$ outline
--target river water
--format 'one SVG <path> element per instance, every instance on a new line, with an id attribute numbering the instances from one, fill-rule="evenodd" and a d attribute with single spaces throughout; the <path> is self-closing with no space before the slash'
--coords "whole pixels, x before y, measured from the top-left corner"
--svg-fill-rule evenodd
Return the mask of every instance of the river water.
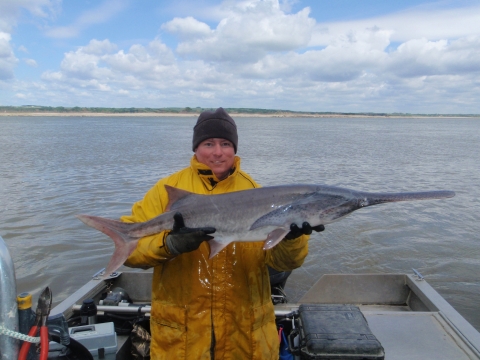
<path id="1" fill-rule="evenodd" d="M 412 273 L 412 268 L 419 270 L 433 287 L 479 330 L 480 328 L 480 159 L 480 119 L 326 118 L 238 118 L 239 144 L 238 155 L 242 157 L 242 168 L 263 186 L 296 183 L 328 184 L 366 191 L 417 191 L 441 189 L 454 190 L 457 196 L 451 199 L 387 204 L 359 210 L 343 220 L 329 225 L 324 232 L 311 237 L 309 254 L 302 268 L 293 271 L 286 288 L 291 301 L 297 301 L 324 273 Z M 113 251 L 113 242 L 103 234 L 85 226 L 74 215 L 83 213 L 113 218 L 130 213 L 131 206 L 159 179 L 188 165 L 191 155 L 191 136 L 196 117 L 0 117 L 0 233 L 10 250 L 16 268 L 17 292 L 30 291 L 35 297 L 47 285 L 52 287 L 55 303 L 60 302 L 106 264 Z"/>

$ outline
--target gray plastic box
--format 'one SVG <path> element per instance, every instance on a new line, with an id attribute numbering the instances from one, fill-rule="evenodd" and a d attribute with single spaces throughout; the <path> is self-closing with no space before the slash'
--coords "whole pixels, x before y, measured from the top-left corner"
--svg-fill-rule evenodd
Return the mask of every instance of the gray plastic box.
<path id="1" fill-rule="evenodd" d="M 87 325 L 69 328 L 69 332 L 70 336 L 87 348 L 94 358 L 95 359 L 115 359 L 117 348 L 117 337 L 114 328 L 113 322 L 106 323 L 103 323 Z"/>

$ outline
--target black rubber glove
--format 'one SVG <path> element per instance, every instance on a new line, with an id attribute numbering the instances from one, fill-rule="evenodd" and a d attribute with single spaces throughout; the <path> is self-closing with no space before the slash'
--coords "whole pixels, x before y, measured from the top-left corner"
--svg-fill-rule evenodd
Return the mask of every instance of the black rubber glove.
<path id="1" fill-rule="evenodd" d="M 320 232 L 325 230 L 325 229 L 324 225 L 318 225 L 314 227 L 313 227 L 307 222 L 303 222 L 302 227 L 303 228 L 299 228 L 294 222 L 290 226 L 290 232 L 286 235 L 284 239 L 289 240 L 291 240 L 299 237 L 302 235 L 310 235 L 313 231 Z"/>
<path id="2" fill-rule="evenodd" d="M 213 239 L 213 236 L 207 235 L 213 233 L 217 230 L 212 227 L 193 228 L 189 228 L 185 226 L 183 217 L 181 213 L 177 212 L 174 216 L 174 223 L 173 228 L 169 235 L 166 238 L 166 246 L 171 255 L 179 255 L 186 252 L 190 252 L 199 248 L 200 244 L 205 241 Z"/>

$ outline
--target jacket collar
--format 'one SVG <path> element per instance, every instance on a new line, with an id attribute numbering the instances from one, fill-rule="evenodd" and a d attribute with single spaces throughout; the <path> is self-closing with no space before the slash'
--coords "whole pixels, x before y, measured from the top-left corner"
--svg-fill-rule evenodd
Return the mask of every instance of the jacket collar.
<path id="1" fill-rule="evenodd" d="M 233 166 L 230 171 L 230 175 L 225 179 L 220 181 L 215 175 L 211 169 L 205 164 L 201 163 L 197 160 L 196 155 L 193 156 L 190 163 L 191 167 L 194 171 L 194 173 L 198 175 L 208 190 L 211 191 L 220 183 L 222 184 L 231 182 L 232 180 L 240 170 L 240 165 L 241 159 L 237 156 L 235 156 Z"/>

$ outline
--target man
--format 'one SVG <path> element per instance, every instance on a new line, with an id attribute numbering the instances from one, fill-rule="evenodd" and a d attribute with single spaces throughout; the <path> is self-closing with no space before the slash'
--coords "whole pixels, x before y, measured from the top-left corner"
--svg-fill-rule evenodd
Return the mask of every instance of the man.
<path id="1" fill-rule="evenodd" d="M 307 235 L 312 229 L 307 222 L 300 229 L 294 224 L 284 240 L 270 250 L 263 250 L 263 242 L 233 242 L 210 260 L 207 241 L 213 238 L 214 228 L 202 228 L 192 229 L 185 226 L 182 215 L 177 212 L 173 230 L 142 238 L 124 265 L 134 267 L 154 267 L 152 286 L 152 307 L 150 325 L 152 335 L 151 359 L 278 359 L 279 343 L 270 291 L 268 266 L 278 271 L 288 271 L 301 266 L 308 252 Z M 164 212 L 168 201 L 168 196 L 164 186 L 168 185 L 199 194 L 217 194 L 260 187 L 251 177 L 240 169 L 240 158 L 236 156 L 238 141 L 237 129 L 234 121 L 221 107 L 215 111 L 205 111 L 201 113 L 194 128 L 192 149 L 196 153 L 191 160 L 190 166 L 161 180 L 145 195 L 144 199 L 134 204 L 131 216 L 123 216 L 122 220 L 128 222 L 141 222 L 146 221 Z M 322 225 L 313 230 L 321 231 Z"/>

